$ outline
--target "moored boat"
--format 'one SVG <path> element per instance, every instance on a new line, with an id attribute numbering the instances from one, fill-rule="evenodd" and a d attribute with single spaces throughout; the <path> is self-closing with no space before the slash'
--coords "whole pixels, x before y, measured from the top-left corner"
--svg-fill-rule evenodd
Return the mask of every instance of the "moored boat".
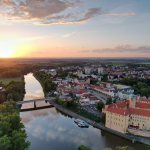
<path id="1" fill-rule="evenodd" d="M 79 127 L 89 127 L 89 124 L 84 121 L 80 119 L 75 119 L 74 122 L 78 124 Z"/>

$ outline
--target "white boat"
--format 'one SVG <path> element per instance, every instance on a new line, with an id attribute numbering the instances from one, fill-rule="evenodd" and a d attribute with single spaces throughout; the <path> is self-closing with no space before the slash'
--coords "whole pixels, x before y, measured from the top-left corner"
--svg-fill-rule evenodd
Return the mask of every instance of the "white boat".
<path id="1" fill-rule="evenodd" d="M 85 124 L 83 123 L 79 123 L 78 126 L 81 127 L 85 127 Z"/>
<path id="2" fill-rule="evenodd" d="M 80 119 L 75 119 L 74 122 L 78 124 L 79 127 L 89 127 L 89 124 L 84 121 Z"/>
<path id="3" fill-rule="evenodd" d="M 75 119 L 74 122 L 77 123 L 84 123 L 84 121 L 80 119 Z"/>

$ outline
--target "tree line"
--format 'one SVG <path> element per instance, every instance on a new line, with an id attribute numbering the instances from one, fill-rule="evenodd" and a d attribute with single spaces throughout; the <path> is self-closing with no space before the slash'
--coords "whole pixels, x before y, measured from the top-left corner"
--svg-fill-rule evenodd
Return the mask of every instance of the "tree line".
<path id="1" fill-rule="evenodd" d="M 11 78 L 20 77 L 21 75 L 21 71 L 19 70 L 11 70 L 9 71 L 5 71 L 1 73 L 2 78 Z"/>
<path id="2" fill-rule="evenodd" d="M 25 83 L 24 81 L 20 82 L 11 81 L 6 87 L 6 90 L 0 92 L 0 104 L 2 104 L 4 102 L 12 100 L 16 102 L 19 101 L 21 101 L 22 100 L 25 93 Z"/>
<path id="3" fill-rule="evenodd" d="M 38 71 L 34 73 L 34 76 L 38 79 L 41 84 L 43 88 L 44 93 L 50 92 L 52 90 L 56 90 L 56 86 L 58 86 L 53 82 L 52 81 L 50 78 L 50 75 L 46 74 L 47 73 L 40 71 Z"/>

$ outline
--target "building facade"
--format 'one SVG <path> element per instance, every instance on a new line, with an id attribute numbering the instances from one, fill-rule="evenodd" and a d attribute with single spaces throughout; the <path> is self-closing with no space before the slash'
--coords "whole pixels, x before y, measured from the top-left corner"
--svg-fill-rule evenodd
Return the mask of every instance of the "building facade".
<path id="1" fill-rule="evenodd" d="M 102 74 L 103 72 L 103 68 L 101 67 L 102 68 L 98 68 L 98 74 Z"/>
<path id="2" fill-rule="evenodd" d="M 137 99 L 133 93 L 130 97 L 130 100 L 126 100 L 109 105 L 105 105 L 103 108 L 103 113 L 106 113 L 106 122 L 105 126 L 114 130 L 118 131 L 122 133 L 128 133 L 132 131 L 132 129 L 134 134 L 134 131 L 137 131 L 138 135 L 143 135 L 143 132 L 147 131 L 148 133 L 150 130 L 150 105 L 148 106 L 142 105 L 145 104 L 141 102 L 137 102 Z M 147 137 L 150 137 L 150 133 L 149 136 Z"/>
<path id="3" fill-rule="evenodd" d="M 86 75 L 90 75 L 91 73 L 91 68 L 87 67 L 85 69 L 85 73 Z"/>

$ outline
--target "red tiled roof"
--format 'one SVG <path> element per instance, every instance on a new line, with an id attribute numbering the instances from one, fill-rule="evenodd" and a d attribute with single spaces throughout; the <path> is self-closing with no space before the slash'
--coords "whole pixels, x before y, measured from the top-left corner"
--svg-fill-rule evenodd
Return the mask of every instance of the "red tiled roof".
<path id="1" fill-rule="evenodd" d="M 148 110 L 138 109 L 134 108 L 130 108 L 131 115 L 132 114 L 133 114 L 145 116 L 150 116 L 150 111 Z"/>
<path id="2" fill-rule="evenodd" d="M 65 98 L 65 101 L 71 101 L 73 99 L 71 98 Z"/>
<path id="3" fill-rule="evenodd" d="M 80 96 L 85 97 L 89 97 L 94 96 L 90 93 L 86 94 L 83 94 Z"/>
<path id="4" fill-rule="evenodd" d="M 142 98 L 144 97 L 139 97 L 140 102 L 141 101 L 145 101 L 150 102 L 150 99 Z M 136 96 L 136 100 L 138 100 L 138 96 Z"/>
<path id="5" fill-rule="evenodd" d="M 136 102 L 136 107 L 143 108 L 149 108 L 150 110 L 150 104 L 144 103 Z"/>
<path id="6" fill-rule="evenodd" d="M 90 97 L 87 99 L 92 100 L 100 100 L 96 97 Z"/>
<path id="7" fill-rule="evenodd" d="M 107 111 L 111 112 L 122 115 L 126 116 L 130 114 L 129 109 L 124 110 L 126 109 L 116 108 L 110 107 L 112 108 L 108 108 Z"/>
<path id="8" fill-rule="evenodd" d="M 108 108 L 114 107 L 115 108 L 122 108 L 126 107 L 129 103 L 129 100 L 125 100 L 121 102 L 118 102 L 108 105 Z M 105 107 L 104 105 L 103 109 L 107 108 Z"/>

